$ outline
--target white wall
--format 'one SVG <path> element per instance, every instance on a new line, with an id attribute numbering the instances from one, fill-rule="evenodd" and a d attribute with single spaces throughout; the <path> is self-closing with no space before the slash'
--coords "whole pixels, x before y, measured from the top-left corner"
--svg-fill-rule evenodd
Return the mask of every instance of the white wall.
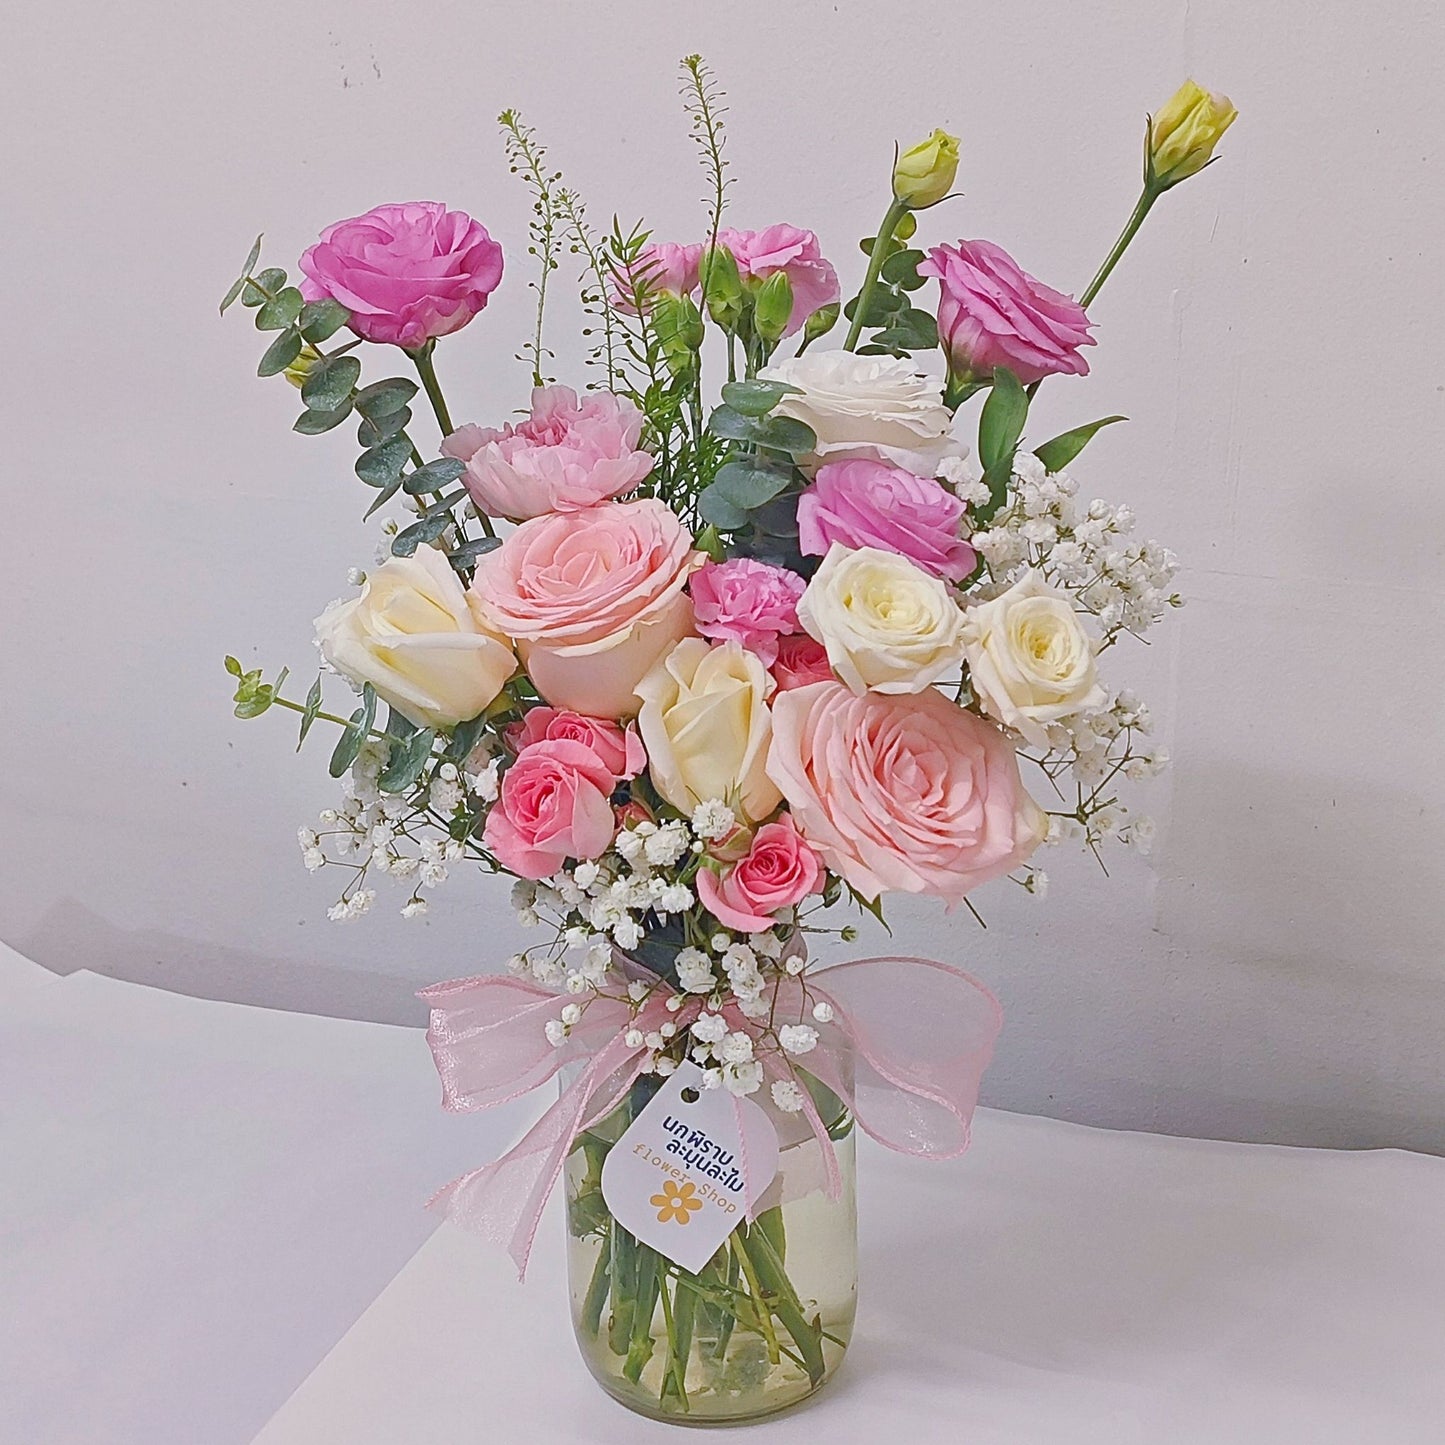
<path id="1" fill-rule="evenodd" d="M 1157 855 L 1102 879 L 1089 859 L 1049 859 L 1054 890 L 1042 905 L 1003 884 L 982 898 L 990 930 L 924 905 L 898 907 L 899 945 L 966 965 L 996 984 L 1011 1018 L 988 1088 L 992 1103 L 1124 1126 L 1301 1142 L 1445 1147 L 1445 987 L 1439 950 L 1442 457 L 1445 397 L 1438 87 L 1445 37 L 1433 0 L 964 5 L 925 0 L 907 7 L 800 2 L 432 5 L 329 0 L 197 7 L 142 1 L 31 6 L 10 26 L 5 109 L 5 558 L 0 685 L 0 936 L 55 970 L 87 967 L 190 991 L 342 1014 L 418 1019 L 414 986 L 495 964 L 512 946 L 501 890 L 457 885 L 438 895 L 429 923 L 326 924 L 327 884 L 301 872 L 292 833 L 332 796 L 319 748 L 296 760 L 286 719 L 231 720 L 222 652 L 309 673 L 311 618 L 371 552 L 349 428 L 318 440 L 290 435 L 295 393 L 252 376 L 259 343 L 242 312 L 218 321 L 214 306 L 259 228 L 271 260 L 289 263 L 324 223 L 384 200 L 439 197 L 479 215 L 508 246 L 511 272 L 493 307 L 441 356 L 456 411 L 492 420 L 523 400 L 525 195 L 507 174 L 493 116 L 518 104 L 601 216 L 647 214 L 665 236 L 698 232 L 700 190 L 675 98 L 675 58 L 702 49 L 731 91 L 736 222 L 809 224 L 845 268 L 882 207 L 891 147 L 939 123 L 964 135 L 963 199 L 931 225 L 997 240 L 1055 285 L 1081 287 L 1133 201 L 1142 117 L 1187 74 L 1233 94 L 1243 113 L 1213 171 L 1166 199 L 1099 303 L 1092 377 L 1045 388 L 1034 435 L 1117 410 L 1135 419 L 1101 436 L 1079 467 L 1088 491 L 1125 501 L 1186 560 L 1190 604 L 1132 664 L 1178 763 L 1150 800 L 1163 828 Z"/>

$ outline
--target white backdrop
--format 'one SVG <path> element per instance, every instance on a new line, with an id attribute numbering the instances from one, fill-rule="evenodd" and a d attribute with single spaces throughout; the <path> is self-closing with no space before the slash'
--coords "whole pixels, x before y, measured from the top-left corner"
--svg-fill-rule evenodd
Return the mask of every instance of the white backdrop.
<path id="1" fill-rule="evenodd" d="M 437 894 L 430 921 L 328 925 L 329 880 L 302 872 L 292 836 L 331 796 L 321 743 L 298 761 L 289 719 L 231 720 L 223 652 L 310 677 L 310 619 L 372 554 L 349 428 L 316 440 L 290 435 L 295 392 L 252 376 L 260 345 L 246 313 L 214 310 L 258 228 L 270 261 L 289 265 L 324 223 L 387 199 L 438 198 L 477 214 L 508 247 L 510 274 L 492 307 L 439 357 L 458 418 L 498 419 L 524 400 L 526 195 L 507 173 L 493 117 L 517 104 L 600 216 L 647 214 L 664 236 L 697 234 L 701 188 L 675 97 L 674 61 L 693 48 L 707 53 L 731 95 L 735 224 L 808 224 L 845 269 L 885 201 L 891 146 L 939 124 L 963 134 L 962 200 L 926 218 L 937 239 L 986 235 L 1054 285 L 1079 290 L 1133 203 L 1142 117 L 1187 74 L 1230 93 L 1243 111 L 1217 167 L 1165 200 L 1097 305 L 1092 377 L 1044 388 L 1034 436 L 1117 410 L 1135 419 L 1100 436 L 1077 468 L 1087 492 L 1125 501 L 1186 561 L 1190 605 L 1129 660 L 1178 765 L 1149 791 L 1161 842 L 1151 861 L 1121 860 L 1107 883 L 1087 857 L 1049 856 L 1053 892 L 1042 904 L 1003 884 L 980 898 L 990 929 L 926 905 L 899 907 L 896 945 L 966 965 L 996 985 L 1010 1016 L 987 1101 L 1104 1124 L 1307 1143 L 1445 1148 L 1444 997 L 1439 941 L 1441 448 L 1445 446 L 1441 152 L 1434 118 L 1445 31 L 1433 0 L 1035 4 L 895 6 L 815 3 L 426 4 L 355 0 L 198 7 L 137 3 L 31 6 L 11 27 L 5 118 L 6 603 L 0 610 L 0 937 L 57 971 L 86 967 L 192 992 L 336 1014 L 417 1020 L 416 985 L 495 964 L 514 946 L 502 890 L 457 883 Z"/>

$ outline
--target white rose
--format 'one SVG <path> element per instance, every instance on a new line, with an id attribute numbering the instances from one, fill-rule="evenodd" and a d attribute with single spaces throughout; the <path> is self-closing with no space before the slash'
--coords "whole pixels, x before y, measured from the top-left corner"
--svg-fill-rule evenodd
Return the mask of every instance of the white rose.
<path id="1" fill-rule="evenodd" d="M 639 683 L 635 693 L 641 701 L 638 723 L 649 761 L 650 778 L 659 795 L 688 816 L 702 802 L 721 798 L 757 822 L 775 810 L 782 797 L 765 772 L 771 736 L 771 721 L 766 699 L 775 685 L 756 654 L 731 641 L 715 645 L 696 637 L 679 642 Z"/>
<path id="2" fill-rule="evenodd" d="M 419 727 L 445 728 L 478 715 L 492 702 L 518 667 L 511 648 L 475 616 L 466 592 L 446 557 L 439 550 L 422 545 L 412 557 L 392 557 L 370 574 L 358 597 L 333 602 L 315 622 L 317 640 L 327 662 L 357 683 L 370 683 L 378 696 Z"/>
<path id="3" fill-rule="evenodd" d="M 963 615 L 946 584 L 900 555 L 873 548 L 851 550 L 835 542 L 810 582 L 796 608 L 801 626 L 823 645 L 835 674 L 854 692 L 919 693 L 949 672 L 961 668 Z"/>
<path id="4" fill-rule="evenodd" d="M 797 387 L 800 394 L 785 395 L 775 413 L 807 423 L 818 436 L 816 452 L 799 459 L 806 472 L 827 461 L 866 458 L 887 462 L 925 477 L 933 477 L 940 460 L 962 449 L 951 438 L 952 416 L 943 402 L 943 380 L 923 375 L 904 359 L 839 351 L 811 351 L 761 370 L 759 377 Z"/>
<path id="5" fill-rule="evenodd" d="M 971 606 L 964 615 L 964 645 L 974 691 L 985 711 L 1037 747 L 1048 747 L 1046 724 L 1066 716 L 1100 707 L 1108 700 L 1097 679 L 1094 645 L 1085 632 L 1067 595 L 1049 586 L 1040 573 L 1031 569 L 998 598 Z"/>

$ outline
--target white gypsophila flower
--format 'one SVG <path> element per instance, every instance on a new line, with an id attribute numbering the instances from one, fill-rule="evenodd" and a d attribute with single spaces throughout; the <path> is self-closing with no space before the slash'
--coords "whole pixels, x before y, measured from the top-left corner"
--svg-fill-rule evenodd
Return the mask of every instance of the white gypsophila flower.
<path id="1" fill-rule="evenodd" d="M 653 1051 L 657 1051 L 664 1047 L 665 1040 L 660 1030 L 647 1032 L 644 1039 L 646 1046 Z"/>
<path id="2" fill-rule="evenodd" d="M 567 1026 L 559 1019 L 548 1019 L 543 1027 L 546 1039 L 554 1048 L 559 1047 L 566 1041 L 569 1032 Z"/>
<path id="3" fill-rule="evenodd" d="M 981 485 L 982 470 L 977 461 L 967 449 L 960 447 L 959 451 L 942 459 L 935 469 L 935 477 L 949 485 L 960 497 L 964 497 L 965 490 Z M 982 500 L 987 500 L 988 488 L 984 484 Z"/>
<path id="4" fill-rule="evenodd" d="M 774 1103 L 781 1111 L 788 1113 L 799 1113 L 804 1108 L 804 1093 L 797 1083 L 791 1080 L 776 1080 L 771 1086 L 771 1096 Z"/>
<path id="5" fill-rule="evenodd" d="M 560 1018 L 567 1025 L 573 1025 L 580 1021 L 583 1010 L 581 1005 L 574 1003 L 568 1003 L 561 1009 Z"/>
<path id="6" fill-rule="evenodd" d="M 725 1063 L 736 1064 L 745 1062 L 753 1058 L 754 1046 L 751 1036 L 742 1032 L 737 1031 L 728 1033 L 717 1050 L 718 1055 Z"/>
<path id="7" fill-rule="evenodd" d="M 529 963 L 527 957 L 520 953 L 513 953 L 505 962 L 505 966 L 509 972 L 515 975 L 524 973 L 529 971 Z"/>
<path id="8" fill-rule="evenodd" d="M 640 828 L 624 829 L 618 834 L 613 845 L 617 853 L 628 863 L 634 866 L 643 860 L 647 837 L 642 833 Z"/>
<path id="9" fill-rule="evenodd" d="M 644 1046 L 644 1034 L 639 1030 L 634 1028 L 629 1030 L 625 1033 L 624 1042 L 627 1047 L 636 1049 Z"/>
<path id="10" fill-rule="evenodd" d="M 728 1032 L 727 1020 L 720 1014 L 701 1012 L 691 1025 L 689 1031 L 694 1038 L 709 1045 L 721 1042 Z"/>
<path id="11" fill-rule="evenodd" d="M 308 872 L 316 872 L 326 864 L 326 858 L 320 847 L 308 849 L 303 855 L 303 863 Z"/>
<path id="12" fill-rule="evenodd" d="M 723 1070 L 723 1083 L 727 1090 L 736 1096 L 746 1096 L 755 1092 L 761 1087 L 763 1080 L 763 1065 L 756 1060 L 726 1066 Z"/>
<path id="13" fill-rule="evenodd" d="M 664 1055 L 658 1057 L 654 1063 L 654 1072 L 664 1078 L 669 1076 L 677 1069 L 677 1062 L 670 1057 Z"/>
<path id="14" fill-rule="evenodd" d="M 566 972 L 565 985 L 566 991 L 570 994 L 579 995 L 588 991 L 591 985 L 586 975 L 579 970 L 570 970 Z"/>
<path id="15" fill-rule="evenodd" d="M 680 883 L 673 883 L 664 887 L 657 900 L 658 911 L 662 913 L 677 913 L 684 912 L 691 907 L 695 901 L 695 895 L 689 887 Z"/>
<path id="16" fill-rule="evenodd" d="M 684 992 L 701 994 L 711 992 L 717 983 L 708 956 L 696 948 L 681 949 L 675 959 L 679 985 Z"/>
<path id="17" fill-rule="evenodd" d="M 778 1031 L 779 1042 L 784 1051 L 791 1055 L 802 1055 L 814 1049 L 818 1041 L 818 1031 L 809 1025 L 795 1024 L 787 1024 L 780 1027 Z"/>
<path id="18" fill-rule="evenodd" d="M 824 1000 L 819 1000 L 813 1005 L 812 1015 L 817 1022 L 826 1024 L 834 1020 L 835 1012 L 832 1004 Z"/>
<path id="19" fill-rule="evenodd" d="M 644 934 L 642 926 L 630 917 L 619 922 L 612 928 L 612 936 L 618 947 L 625 951 L 635 949 L 640 943 Z"/>
<path id="20" fill-rule="evenodd" d="M 726 951 L 733 942 L 727 933 L 719 932 L 711 936 L 709 943 L 713 951 L 720 954 Z"/>
<path id="21" fill-rule="evenodd" d="M 740 1012 L 747 1018 L 755 1020 L 767 1016 L 771 1010 L 771 1006 L 766 996 L 760 991 L 756 994 L 737 998 L 737 1006 Z"/>
<path id="22" fill-rule="evenodd" d="M 297 829 L 297 842 L 303 852 L 308 852 L 318 847 L 319 839 L 317 833 L 312 829 L 304 826 Z"/>
<path id="23" fill-rule="evenodd" d="M 550 957 L 538 958 L 532 962 L 532 972 L 537 981 L 545 986 L 554 988 L 562 985 L 566 977 L 566 970 L 561 960 Z"/>
<path id="24" fill-rule="evenodd" d="M 763 958 L 774 961 L 780 957 L 785 946 L 784 942 L 775 930 L 750 935 L 750 945 L 756 954 Z"/>
<path id="25" fill-rule="evenodd" d="M 410 919 L 423 916 L 427 913 L 429 905 L 426 900 L 419 898 L 413 898 L 406 903 L 400 911 L 403 918 Z"/>
<path id="26" fill-rule="evenodd" d="M 647 838 L 644 844 L 644 855 L 647 861 L 655 866 L 664 867 L 672 866 L 689 850 L 690 840 L 685 826 L 676 820 L 664 825 L 653 834 Z"/>
<path id="27" fill-rule="evenodd" d="M 784 966 L 787 973 L 794 976 L 801 974 L 807 968 L 807 958 L 800 952 L 788 957 Z"/>
<path id="28" fill-rule="evenodd" d="M 711 799 L 699 803 L 694 809 L 691 816 L 691 828 L 700 840 L 715 841 L 725 838 L 736 826 L 736 818 L 732 809 L 720 799 Z"/>
<path id="29" fill-rule="evenodd" d="M 1041 899 L 1047 895 L 1049 882 L 1048 874 L 1043 870 L 1035 868 L 1029 874 L 1024 881 L 1024 886 L 1027 891 Z"/>
<path id="30" fill-rule="evenodd" d="M 704 1070 L 700 1082 L 703 1089 L 711 1090 L 721 1087 L 723 1083 L 723 1075 L 721 1070 L 717 1068 L 709 1068 Z"/>
<path id="31" fill-rule="evenodd" d="M 572 876 L 575 883 L 578 887 L 584 890 L 590 889 L 598 880 L 601 875 L 601 870 L 597 862 L 590 860 L 585 860 L 578 863 L 573 872 Z"/>
<path id="32" fill-rule="evenodd" d="M 532 908 L 536 902 L 537 892 L 537 884 L 530 880 L 518 880 L 513 884 L 510 894 L 510 902 L 513 909 L 519 911 Z"/>
<path id="33" fill-rule="evenodd" d="M 535 928 L 540 925 L 541 920 L 537 912 L 531 908 L 524 908 L 516 910 L 515 919 L 518 926 L 525 929 Z M 440 871 L 442 878 L 446 876 L 444 870 L 433 864 L 423 864 L 422 871 L 422 879 L 424 886 L 427 882 L 428 869 L 434 872 Z"/>

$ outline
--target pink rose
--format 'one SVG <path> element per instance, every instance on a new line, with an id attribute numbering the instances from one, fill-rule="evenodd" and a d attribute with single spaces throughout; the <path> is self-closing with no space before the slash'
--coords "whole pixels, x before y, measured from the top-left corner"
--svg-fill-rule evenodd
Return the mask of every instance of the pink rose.
<path id="1" fill-rule="evenodd" d="M 1091 325 L 1083 308 L 1071 298 L 1048 287 L 1026 274 L 1001 248 L 982 240 L 932 248 L 918 274 L 939 278 L 941 290 L 937 327 L 955 372 L 983 377 L 1001 365 L 1010 369 L 1026 384 L 1055 373 L 1088 374 L 1088 364 L 1078 353 L 1080 346 L 1096 344 L 1087 333 Z"/>
<path id="2" fill-rule="evenodd" d="M 676 296 L 688 295 L 697 289 L 699 282 L 699 262 L 704 247 L 700 244 L 664 243 L 644 245 L 631 267 L 631 275 L 638 282 L 645 281 L 648 295 L 670 294 Z M 627 273 L 619 272 L 612 290 L 612 303 L 618 310 L 635 315 L 636 303 Z"/>
<path id="3" fill-rule="evenodd" d="M 837 275 L 830 263 L 822 258 L 818 238 L 813 232 L 782 223 L 751 233 L 723 227 L 717 234 L 718 244 L 732 253 L 742 279 L 761 282 L 779 271 L 786 272 L 793 294 L 793 305 L 784 335 L 793 335 L 815 311 L 840 300 L 840 287 Z"/>
<path id="4" fill-rule="evenodd" d="M 1011 871 L 1030 855 L 1047 831 L 1047 817 L 1022 788 L 1015 751 L 1000 730 L 930 689 L 914 694 L 853 693 L 835 681 L 781 693 L 775 698 L 768 772 L 785 797 L 799 830 L 833 870 L 869 898 L 889 890 L 935 895 L 955 904 L 978 885 Z"/>
<path id="5" fill-rule="evenodd" d="M 747 854 L 723 877 L 704 867 L 695 877 L 699 899 L 723 926 L 742 932 L 761 932 L 773 927 L 778 911 L 795 905 L 818 890 L 824 873 L 819 859 L 799 834 L 791 818 L 787 815 L 758 829 Z"/>
<path id="6" fill-rule="evenodd" d="M 503 775 L 499 796 L 487 816 L 483 836 L 485 844 L 503 866 L 523 878 L 540 879 L 551 877 L 570 859 L 594 859 L 607 850 L 614 836 L 614 818 L 610 800 L 615 778 L 587 746 L 570 738 L 540 741 L 525 749 Z"/>
<path id="7" fill-rule="evenodd" d="M 634 488 L 651 472 L 655 460 L 638 446 L 644 417 L 632 402 L 601 390 L 580 398 L 570 387 L 555 385 L 533 389 L 531 416 L 519 425 L 506 424 L 501 430 L 468 426 L 453 433 L 443 445 L 443 453 L 466 462 L 464 483 L 479 508 L 487 514 L 522 521 L 548 512 L 577 511 Z"/>
<path id="8" fill-rule="evenodd" d="M 938 482 L 876 461 L 863 459 L 828 463 L 817 470 L 813 484 L 801 494 L 797 511 L 802 554 L 824 557 L 834 541 L 852 549 L 871 547 L 903 555 L 925 571 L 959 583 L 976 565 L 976 553 L 959 535 L 965 504 Z"/>
<path id="9" fill-rule="evenodd" d="M 646 754 L 634 724 L 624 730 L 617 722 L 544 706 L 535 706 L 528 710 L 523 720 L 509 727 L 504 735 L 507 745 L 517 754 L 542 741 L 572 740 L 588 748 L 617 783 L 640 775 L 646 765 Z"/>
<path id="10" fill-rule="evenodd" d="M 816 682 L 836 680 L 824 645 L 807 634 L 801 633 L 783 638 L 779 641 L 777 658 L 770 669 L 780 692 L 806 686 Z"/>
<path id="11" fill-rule="evenodd" d="M 689 577 L 703 561 L 675 513 L 660 500 L 646 499 L 548 515 L 522 523 L 499 547 L 479 559 L 471 588 L 483 617 L 494 629 L 515 640 L 531 680 L 549 703 L 594 717 L 617 718 L 635 713 L 639 704 L 632 690 L 654 663 L 693 630 L 692 604 L 685 591 Z"/>
<path id="12" fill-rule="evenodd" d="M 330 225 L 300 259 L 302 296 L 309 302 L 330 296 L 351 311 L 350 328 L 365 340 L 417 350 L 429 340 L 461 329 L 484 307 L 503 275 L 503 251 L 482 225 L 464 213 L 450 210 L 433 201 L 378 206 L 364 215 Z"/>
<path id="13" fill-rule="evenodd" d="M 758 656 L 769 667 L 777 658 L 779 635 L 798 631 L 797 604 L 807 584 L 801 576 L 787 569 L 740 557 L 721 563 L 708 562 L 693 576 L 690 586 L 698 632 L 705 637 L 718 640 L 735 640 Z"/>

